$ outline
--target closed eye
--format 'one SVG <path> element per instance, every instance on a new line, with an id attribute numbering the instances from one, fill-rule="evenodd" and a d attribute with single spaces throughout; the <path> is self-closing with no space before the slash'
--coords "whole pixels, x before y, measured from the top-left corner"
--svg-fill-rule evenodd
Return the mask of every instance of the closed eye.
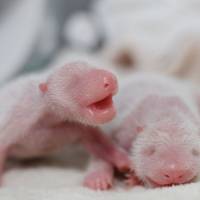
<path id="1" fill-rule="evenodd" d="M 199 156 L 200 154 L 200 153 L 197 149 L 193 148 L 192 151 L 192 155 L 195 156 Z"/>
<path id="2" fill-rule="evenodd" d="M 142 155 L 149 156 L 153 155 L 156 151 L 156 150 L 155 146 L 148 146 L 150 147 L 146 147 L 143 151 L 142 153 L 144 154 Z"/>

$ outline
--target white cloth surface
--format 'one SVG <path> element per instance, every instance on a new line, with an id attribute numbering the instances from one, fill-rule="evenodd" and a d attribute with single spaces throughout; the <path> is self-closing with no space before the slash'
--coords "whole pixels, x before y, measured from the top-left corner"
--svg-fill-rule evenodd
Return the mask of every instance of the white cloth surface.
<path id="1" fill-rule="evenodd" d="M 0 199 L 5 200 L 77 200 L 93 200 L 91 199 L 100 200 L 123 200 L 127 199 L 148 200 L 180 200 L 199 200 L 200 194 L 200 183 L 194 183 L 166 188 L 148 189 L 141 187 L 129 188 L 125 188 L 123 184 L 117 181 L 113 189 L 107 192 L 95 191 L 90 190 L 81 186 L 82 181 L 85 175 L 87 164 L 87 155 L 81 150 L 76 150 L 72 152 L 63 153 L 56 157 L 38 161 L 34 161 L 24 164 L 15 164 L 10 166 L 5 175 L 4 180 L 4 184 L 0 191 Z"/>

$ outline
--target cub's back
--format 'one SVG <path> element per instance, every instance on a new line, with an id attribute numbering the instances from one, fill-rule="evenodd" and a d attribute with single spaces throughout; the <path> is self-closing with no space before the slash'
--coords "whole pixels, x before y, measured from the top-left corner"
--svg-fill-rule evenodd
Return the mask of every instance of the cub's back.
<path id="1" fill-rule="evenodd" d="M 197 109 L 193 98 L 191 94 L 191 86 L 187 84 L 172 78 L 158 74 L 146 73 L 136 73 L 132 75 L 125 80 L 122 80 L 120 86 L 119 90 L 119 94 L 114 98 L 115 105 L 117 109 L 117 116 L 112 122 L 108 124 L 103 126 L 103 130 L 109 131 L 120 126 L 126 116 L 138 106 L 140 102 L 148 96 L 159 96 L 163 97 L 167 96 L 174 97 L 179 97 L 190 109 L 197 117 L 198 115 Z"/>

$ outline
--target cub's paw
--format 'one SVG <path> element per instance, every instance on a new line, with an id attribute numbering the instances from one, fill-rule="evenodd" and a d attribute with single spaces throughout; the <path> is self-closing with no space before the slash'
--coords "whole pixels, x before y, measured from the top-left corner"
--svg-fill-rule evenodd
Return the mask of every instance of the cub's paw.
<path id="1" fill-rule="evenodd" d="M 132 162 L 130 160 L 128 154 L 124 151 L 122 150 L 116 153 L 115 154 L 113 157 L 114 161 L 113 162 L 114 166 L 121 172 L 123 173 L 127 173 L 131 171 L 132 171 L 133 167 Z"/>
<path id="2" fill-rule="evenodd" d="M 125 178 L 125 182 L 124 180 L 125 184 L 129 187 L 133 187 L 136 186 L 143 185 L 142 181 L 138 179 L 138 178 L 135 174 L 134 172 L 129 172 L 131 173 L 126 174 Z"/>
<path id="3" fill-rule="evenodd" d="M 112 188 L 113 184 L 113 175 L 107 172 L 103 171 L 97 171 L 90 173 L 85 179 L 83 184 L 84 186 L 94 190 L 108 190 Z"/>

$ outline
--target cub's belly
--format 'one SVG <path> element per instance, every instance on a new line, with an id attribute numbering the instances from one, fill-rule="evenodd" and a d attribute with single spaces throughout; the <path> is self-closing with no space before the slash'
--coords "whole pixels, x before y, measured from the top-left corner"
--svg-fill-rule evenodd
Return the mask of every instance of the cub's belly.
<path id="1" fill-rule="evenodd" d="M 41 157 L 55 152 L 57 151 L 61 151 L 64 147 L 70 144 L 70 145 L 74 143 L 75 144 L 80 142 L 80 138 L 77 134 L 70 132 L 60 132 L 49 130 L 41 130 L 39 131 L 34 131 L 26 135 L 18 142 L 10 147 L 9 155 L 10 157 L 26 159 L 24 158 L 28 158 Z"/>

